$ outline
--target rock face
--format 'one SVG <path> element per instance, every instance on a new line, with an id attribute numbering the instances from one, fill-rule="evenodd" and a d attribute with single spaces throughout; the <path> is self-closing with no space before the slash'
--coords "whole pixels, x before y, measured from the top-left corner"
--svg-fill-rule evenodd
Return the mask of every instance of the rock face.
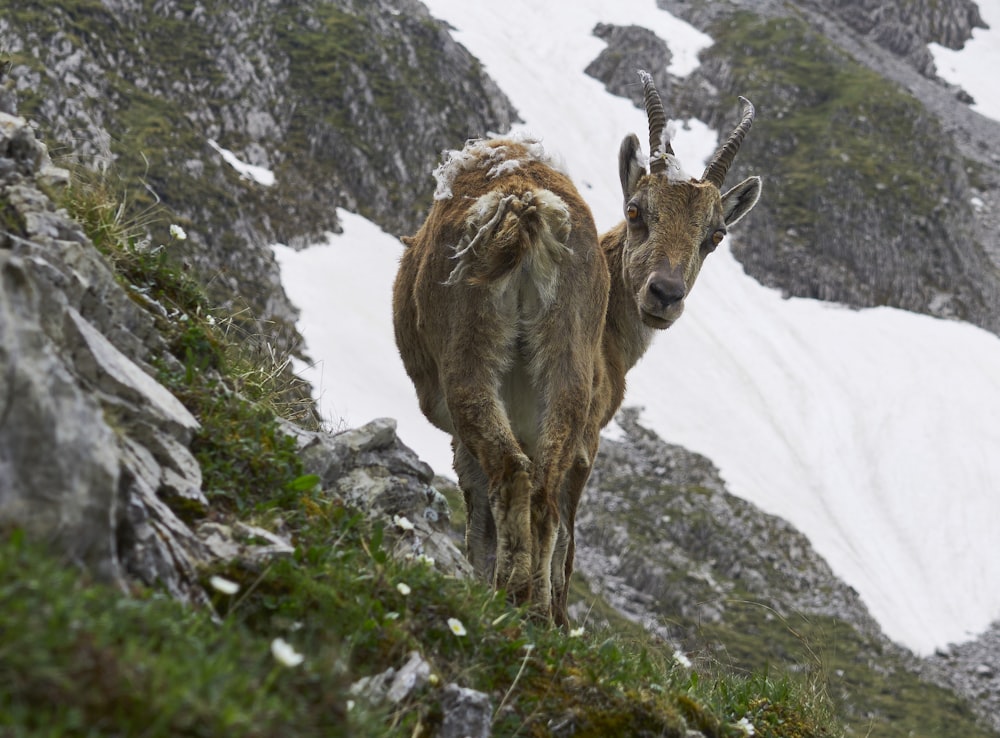
<path id="1" fill-rule="evenodd" d="M 973 29 L 986 27 L 978 8 L 972 0 L 953 0 L 946 2 L 935 0 L 919 0 L 907 3 L 889 4 L 868 0 L 841 0 L 831 3 L 809 3 L 819 10 L 823 10 L 840 18 L 853 30 L 904 59 L 925 76 L 934 76 L 934 63 L 926 44 L 935 42 L 952 49 L 960 49 L 970 37 Z"/>
<path id="2" fill-rule="evenodd" d="M 415 231 L 433 191 L 432 170 L 442 149 L 458 147 L 468 137 L 508 128 L 517 113 L 479 65 L 416 0 L 340 1 L 281 4 L 260 1 L 193 4 L 170 0 L 154 3 L 112 2 L 48 6 L 33 4 L 0 20 L 0 35 L 22 115 L 36 125 L 52 150 L 95 171 L 108 187 L 123 191 L 139 224 L 166 207 L 191 237 L 173 251 L 202 278 L 214 303 L 238 316 L 250 336 L 260 335 L 280 346 L 296 346 L 295 313 L 282 290 L 269 243 L 306 245 L 338 229 L 337 206 L 359 212 L 397 235 Z M 225 161 L 213 142 L 245 163 L 273 172 L 273 187 L 242 174 Z M 156 244 L 167 241 L 154 227 L 148 235 Z"/>
<path id="3" fill-rule="evenodd" d="M 577 518 L 577 564 L 590 583 L 622 612 L 669 637 L 669 632 L 657 625 L 657 615 L 709 622 L 724 617 L 728 597 L 757 599 L 782 612 L 826 615 L 851 624 L 859 631 L 876 636 L 880 630 L 855 592 L 840 581 L 803 535 L 782 519 L 765 514 L 752 505 L 728 493 L 715 467 L 706 458 L 666 443 L 638 423 L 638 409 L 625 408 L 616 419 L 626 436 L 619 441 L 604 439 Z"/>
<path id="4" fill-rule="evenodd" d="M 65 181 L 67 173 L 52 166 L 46 150 L 25 120 L 0 110 L 0 318 L 0 526 L 22 526 L 76 562 L 124 588 L 131 581 L 162 587 L 177 599 L 207 602 L 198 580 L 198 567 L 223 557 L 285 555 L 294 548 L 266 531 L 250 531 L 266 545 L 248 548 L 238 541 L 252 536 L 239 525 L 202 524 L 196 533 L 173 509 L 206 509 L 200 467 L 188 447 L 200 424 L 176 397 L 155 379 L 150 359 L 170 360 L 151 315 L 131 299 L 79 226 L 54 206 L 41 187 Z M 298 439 L 307 468 L 320 476 L 326 488 L 392 528 L 403 516 L 413 522 L 398 532 L 397 554 L 426 555 L 450 575 L 466 575 L 469 567 L 448 535 L 448 504 L 430 485 L 432 470 L 398 441 L 393 420 L 382 420 L 338 436 L 286 426 L 286 432 Z"/>
<path id="5" fill-rule="evenodd" d="M 147 360 L 160 341 L 149 314 L 132 302 L 78 226 L 55 208 L 39 184 L 65 181 L 66 173 L 52 167 L 46 150 L 23 118 L 0 112 L 0 200 L 4 215 L 4 230 L 0 238 L 0 396 L 4 397 L 0 418 L 0 516 L 7 523 L 20 524 L 54 541 L 68 556 L 121 585 L 130 574 L 151 583 L 168 570 L 171 593 L 194 598 L 193 569 L 182 565 L 199 555 L 200 543 L 159 498 L 174 496 L 201 496 L 201 471 L 187 447 L 199 424 L 176 398 L 154 380 Z"/>
<path id="6" fill-rule="evenodd" d="M 673 79 L 666 71 L 672 56 L 667 44 L 652 32 L 639 26 L 617 26 L 601 23 L 593 29 L 593 34 L 609 45 L 586 67 L 585 72 L 604 83 L 609 92 L 632 100 L 637 107 L 643 107 L 642 87 L 637 82 L 636 70 L 645 70 L 652 74 L 658 91 L 664 100 L 673 99 Z"/>

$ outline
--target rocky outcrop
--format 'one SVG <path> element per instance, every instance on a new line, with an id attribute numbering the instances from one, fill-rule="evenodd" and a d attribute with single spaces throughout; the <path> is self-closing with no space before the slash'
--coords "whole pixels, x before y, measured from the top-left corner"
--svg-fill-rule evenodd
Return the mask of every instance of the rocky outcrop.
<path id="1" fill-rule="evenodd" d="M 381 521 L 394 540 L 393 553 L 403 559 L 420 558 L 432 562 L 442 571 L 453 576 L 472 577 L 472 568 L 449 534 L 450 507 L 448 502 L 432 484 L 434 477 L 433 470 L 397 438 L 395 420 L 383 418 L 337 435 L 307 431 L 289 426 L 288 431 L 296 436 L 306 471 L 318 476 L 324 490 L 341 498 L 349 507 L 365 512 L 369 518 Z"/>
<path id="2" fill-rule="evenodd" d="M 48 538 L 69 557 L 122 586 L 131 575 L 152 584 L 169 571 L 165 583 L 172 594 L 190 599 L 198 596 L 193 568 L 183 564 L 198 558 L 202 545 L 162 500 L 173 497 L 201 497 L 201 471 L 187 447 L 199 422 L 155 380 L 147 360 L 161 345 L 150 315 L 133 302 L 77 225 L 56 209 L 40 187 L 65 185 L 67 173 L 52 166 L 46 151 L 24 119 L 0 112 L 0 205 L 4 214 L 0 245 L 0 398 L 0 516 L 7 525 L 23 525 L 37 535 Z"/>
<path id="3" fill-rule="evenodd" d="M 0 521 L 0 527 L 22 527 L 80 565 L 125 589 L 131 582 L 160 587 L 178 599 L 207 603 L 198 572 L 206 565 L 229 559 L 256 559 L 289 554 L 295 549 L 280 534 L 248 526 L 240 521 L 202 520 L 209 504 L 202 492 L 202 472 L 189 447 L 200 422 L 155 377 L 150 361 L 173 362 L 150 312 L 134 300 L 75 222 L 55 208 L 44 189 L 64 185 L 68 174 L 52 165 L 46 150 L 24 119 L 0 111 Z M 433 473 L 396 437 L 394 420 L 382 420 L 337 436 L 285 425 L 285 433 L 297 438 L 305 466 L 321 478 L 324 488 L 394 531 L 398 556 L 425 556 L 451 575 L 466 576 L 469 567 L 448 535 L 448 504 L 430 485 Z"/>
<path id="4" fill-rule="evenodd" d="M 442 150 L 492 130 L 506 130 L 517 113 L 480 66 L 416 0 L 308 2 L 281 5 L 262 1 L 206 7 L 169 0 L 151 4 L 120 2 L 44 6 L 35 4 L 0 19 L 1 54 L 20 99 L 21 114 L 36 126 L 53 151 L 94 171 L 110 189 L 122 192 L 140 231 L 148 228 L 153 243 L 166 243 L 165 225 L 150 217 L 167 209 L 190 237 L 172 250 L 205 284 L 214 303 L 232 313 L 247 335 L 283 347 L 297 346 L 296 314 L 282 290 L 270 243 L 304 245 L 338 229 L 337 207 L 359 212 L 397 235 L 416 231 L 435 185 L 430 174 Z M 263 168 L 275 176 L 271 186 L 238 171 L 224 160 L 220 147 L 245 164 Z"/>
<path id="5" fill-rule="evenodd" d="M 654 33 L 640 26 L 618 26 L 601 23 L 594 28 L 593 33 L 609 45 L 584 69 L 587 74 L 603 82 L 608 91 L 616 95 L 631 99 L 637 107 L 643 108 L 643 94 L 641 85 L 637 84 L 637 70 L 646 70 L 652 74 L 658 91 L 663 99 L 669 101 L 673 99 L 672 78 L 666 71 L 672 56 L 667 44 Z"/>
<path id="6" fill-rule="evenodd" d="M 620 440 L 604 439 L 577 516 L 577 567 L 606 599 L 637 622 L 670 637 L 662 622 L 683 618 L 696 623 L 722 620 L 729 600 L 753 598 L 782 613 L 825 615 L 851 624 L 860 631 L 876 637 L 881 632 L 855 591 L 841 582 L 802 534 L 782 519 L 765 514 L 751 504 L 728 493 L 718 471 L 708 459 L 665 442 L 638 423 L 639 409 L 625 408 L 616 419 L 625 436 Z"/>
<path id="7" fill-rule="evenodd" d="M 730 494 L 714 465 L 706 458 L 665 442 L 639 423 L 639 409 L 625 407 L 617 417 L 621 438 L 604 438 L 578 512 L 576 569 L 594 596 L 602 598 L 620 614 L 674 645 L 681 652 L 720 652 L 731 666 L 747 658 L 776 665 L 790 655 L 789 648 L 768 637 L 813 620 L 846 625 L 855 635 L 844 638 L 839 647 L 851 650 L 853 662 L 885 675 L 904 670 L 960 695 L 985 725 L 1000 731 L 1000 624 L 971 642 L 952 646 L 922 660 L 887 640 L 854 589 L 840 581 L 803 535 L 787 523 Z M 579 623 L 601 620 L 586 597 L 574 604 L 571 614 Z M 851 694 L 855 687 L 837 683 L 838 674 L 825 674 L 829 690 Z M 753 633 L 749 656 L 735 644 L 747 633 Z M 802 657 L 791 651 L 792 669 L 803 669 Z M 857 692 L 846 700 L 863 704 L 866 695 Z M 771 621 L 787 623 L 769 631 Z"/>
<path id="8" fill-rule="evenodd" d="M 953 49 L 960 49 L 970 37 L 973 29 L 986 27 L 977 6 L 972 0 L 918 0 L 914 2 L 888 4 L 874 0 L 838 0 L 837 2 L 809 3 L 816 8 L 840 18 L 854 31 L 904 59 L 925 76 L 933 76 L 935 72 L 933 59 L 927 47 L 927 43 L 934 42 Z"/>
<path id="9" fill-rule="evenodd" d="M 927 679 L 946 687 L 967 698 L 985 723 L 1000 731 L 1000 622 L 996 622 L 984 633 L 973 640 L 939 649 L 922 663 L 921 672 Z"/>

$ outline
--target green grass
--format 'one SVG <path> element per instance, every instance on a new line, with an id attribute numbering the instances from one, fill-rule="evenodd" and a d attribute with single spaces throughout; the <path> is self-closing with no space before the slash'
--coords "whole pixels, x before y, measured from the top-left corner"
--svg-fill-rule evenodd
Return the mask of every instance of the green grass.
<path id="1" fill-rule="evenodd" d="M 214 594 L 222 622 L 146 591 L 130 598 L 87 580 L 14 532 L 0 544 L 0 627 L 3 633 L 0 678 L 7 687 L 0 699 L 0 723 L 9 735 L 154 735 L 195 736 L 426 735 L 440 724 L 440 689 L 451 681 L 487 692 L 502 710 L 495 718 L 495 735 L 544 736 L 553 724 L 573 725 L 575 735 L 685 735 L 686 726 L 696 726 L 710 736 L 740 736 L 732 725 L 746 715 L 759 722 L 757 735 L 792 737 L 768 726 L 769 714 L 805 726 L 799 735 L 836 735 L 802 710 L 799 689 L 786 680 L 770 680 L 766 675 L 701 679 L 675 663 L 669 653 L 606 630 L 573 638 L 530 622 L 480 586 L 443 577 L 428 566 L 396 563 L 387 555 L 383 534 L 319 492 L 310 492 L 281 512 L 299 541 L 294 556 L 276 561 L 261 573 L 232 563 L 218 572 L 242 586 L 236 596 Z M 347 692 L 351 681 L 403 663 L 411 650 L 418 650 L 432 666 L 433 681 L 392 709 L 369 705 Z M 301 666 L 286 669 L 271 658 L 270 642 L 281 636 L 306 658 Z M 467 633 L 459 638 L 448 627 L 448 618 L 461 620 Z M 411 588 L 405 597 L 396 587 L 402 581 Z"/>

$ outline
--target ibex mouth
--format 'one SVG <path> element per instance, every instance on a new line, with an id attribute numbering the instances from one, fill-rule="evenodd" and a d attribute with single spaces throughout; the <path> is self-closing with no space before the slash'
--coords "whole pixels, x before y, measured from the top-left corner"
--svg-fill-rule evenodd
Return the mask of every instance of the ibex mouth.
<path id="1" fill-rule="evenodd" d="M 683 311 L 683 303 L 677 303 L 660 313 L 654 313 L 644 310 L 640 310 L 640 316 L 643 323 L 649 327 L 658 330 L 663 330 L 668 328 L 679 318 Z"/>

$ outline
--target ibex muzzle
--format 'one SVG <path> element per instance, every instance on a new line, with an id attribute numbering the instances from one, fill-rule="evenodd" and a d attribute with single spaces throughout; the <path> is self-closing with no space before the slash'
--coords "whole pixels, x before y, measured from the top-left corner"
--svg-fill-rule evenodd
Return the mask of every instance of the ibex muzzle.
<path id="1" fill-rule="evenodd" d="M 536 141 L 504 139 L 470 142 L 438 168 L 439 192 L 426 220 L 403 255 L 392 295 L 397 348 L 429 421 L 453 436 L 455 467 L 467 505 L 467 552 L 478 574 L 542 616 L 566 624 L 568 581 L 573 570 L 575 513 L 598 449 L 600 431 L 612 418 L 623 400 L 626 373 L 645 351 L 656 329 L 668 328 L 679 317 L 705 258 L 760 197 L 760 179 L 753 176 L 722 195 L 719 189 L 754 116 L 753 107 L 744 99 L 742 120 L 698 180 L 683 178 L 665 132 L 664 110 L 650 75 L 641 71 L 650 136 L 651 163 L 647 172 L 637 136 L 627 136 L 620 147 L 619 164 L 625 220 L 599 239 L 589 209 L 567 176 L 554 169 Z"/>

